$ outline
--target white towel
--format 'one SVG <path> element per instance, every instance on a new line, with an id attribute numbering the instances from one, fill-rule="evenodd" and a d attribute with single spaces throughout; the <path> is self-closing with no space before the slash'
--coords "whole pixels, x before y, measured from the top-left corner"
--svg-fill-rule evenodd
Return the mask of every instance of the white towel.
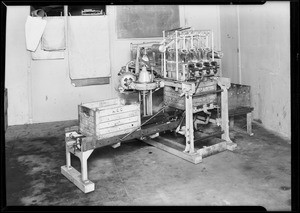
<path id="1" fill-rule="evenodd" d="M 99 77 L 110 77 L 110 60 L 109 56 L 110 52 L 109 43 L 109 39 L 108 16 L 68 16 L 68 40 L 69 62 L 70 78 L 73 79 L 98 78 Z"/>
<path id="2" fill-rule="evenodd" d="M 37 48 L 43 34 L 44 30 L 46 26 L 47 21 L 42 19 L 41 17 L 34 17 L 28 16 L 25 25 L 25 30 L 26 46 L 29 51 L 35 51 Z"/>
<path id="3" fill-rule="evenodd" d="M 41 60 L 58 59 L 64 59 L 64 50 L 56 51 L 46 51 L 41 48 L 41 42 L 40 42 L 35 52 L 31 52 L 32 59 L 35 60 Z"/>
<path id="4" fill-rule="evenodd" d="M 49 51 L 58 50 L 63 50 L 66 48 L 65 35 L 65 26 L 64 17 L 46 17 L 43 19 L 47 20 L 47 24 L 42 37 L 42 49 L 45 50 Z"/>

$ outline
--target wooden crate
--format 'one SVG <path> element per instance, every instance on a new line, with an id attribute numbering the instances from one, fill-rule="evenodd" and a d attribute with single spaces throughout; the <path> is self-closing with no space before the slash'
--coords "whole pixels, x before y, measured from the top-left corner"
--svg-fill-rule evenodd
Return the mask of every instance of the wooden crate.
<path id="1" fill-rule="evenodd" d="M 120 99 L 116 98 L 117 99 L 111 99 L 88 103 L 82 104 L 78 106 L 79 126 L 80 132 L 87 136 L 94 136 L 98 139 L 102 139 L 124 134 L 128 133 L 139 127 L 141 125 L 140 110 L 140 104 L 136 103 L 128 105 L 126 105 Z"/>
<path id="2" fill-rule="evenodd" d="M 176 92 L 174 87 L 166 86 L 164 88 L 164 103 L 169 106 L 177 108 L 183 110 L 185 110 L 185 96 L 180 97 L 180 94 L 182 94 L 182 90 L 179 88 Z M 217 95 L 215 92 L 214 94 L 210 94 L 196 97 L 193 97 L 193 107 L 201 106 L 205 104 L 208 104 L 217 102 Z M 204 92 L 217 90 L 217 86 L 216 82 L 212 81 L 208 81 L 204 82 L 201 82 L 196 92 L 195 91 L 195 95 Z"/>
<path id="3" fill-rule="evenodd" d="M 248 85 L 237 84 L 231 83 L 231 85 L 229 89 L 228 90 L 228 109 L 231 110 L 239 109 L 240 108 L 251 107 L 250 92 L 251 87 Z M 218 103 L 221 103 L 221 100 L 219 96 L 218 99 Z"/>

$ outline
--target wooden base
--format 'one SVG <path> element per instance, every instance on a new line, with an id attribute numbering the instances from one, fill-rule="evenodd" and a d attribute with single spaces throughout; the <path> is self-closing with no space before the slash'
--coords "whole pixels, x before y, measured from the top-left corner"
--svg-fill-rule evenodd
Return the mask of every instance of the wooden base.
<path id="1" fill-rule="evenodd" d="M 170 147 L 159 142 L 149 139 L 147 140 L 143 140 L 143 142 L 144 142 L 151 145 L 168 152 L 192 163 L 197 164 L 201 162 L 202 162 L 202 156 L 200 154 L 196 153 L 192 154 L 186 153 L 182 151 L 178 150 L 175 148 Z"/>
<path id="2" fill-rule="evenodd" d="M 61 166 L 61 173 L 68 179 L 76 185 L 79 189 L 85 193 L 87 193 L 91 192 L 95 190 L 95 184 L 89 180 L 83 181 L 82 180 L 81 173 L 79 172 L 73 167 L 72 166 L 68 169 L 66 165 L 65 166 Z"/>
<path id="3" fill-rule="evenodd" d="M 228 150 L 232 151 L 236 149 L 237 148 L 237 144 L 232 142 L 233 141 L 224 141 L 208 146 L 198 149 L 195 148 L 195 152 L 193 153 L 185 152 L 183 151 L 185 147 L 184 145 L 170 139 L 159 136 L 158 139 L 154 139 L 154 140 L 151 139 L 143 140 L 143 142 L 156 147 L 160 149 L 170 153 L 195 164 L 202 162 L 202 159 L 211 155 L 216 154 L 220 152 Z"/>

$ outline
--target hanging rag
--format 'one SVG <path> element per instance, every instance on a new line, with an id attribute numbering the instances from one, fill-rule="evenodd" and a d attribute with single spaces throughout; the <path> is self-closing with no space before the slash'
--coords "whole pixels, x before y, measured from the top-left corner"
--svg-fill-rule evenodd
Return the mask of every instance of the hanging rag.
<path id="1" fill-rule="evenodd" d="M 42 46 L 40 41 L 38 45 L 38 46 L 35 52 L 31 52 L 31 56 L 33 60 L 42 60 L 59 59 L 64 59 L 65 50 L 53 51 L 47 51 L 43 50 L 41 46 Z"/>
<path id="2" fill-rule="evenodd" d="M 69 70 L 71 79 L 83 79 L 105 77 L 111 77 L 110 68 L 110 61 L 109 54 L 110 56 L 109 42 L 109 33 L 108 20 L 107 16 L 68 16 L 68 46 Z"/>
<path id="3" fill-rule="evenodd" d="M 35 51 L 36 50 L 38 46 L 46 26 L 47 21 L 43 19 L 40 17 L 34 17 L 28 16 L 25 25 L 25 32 L 26 44 L 27 50 L 31 51 Z"/>
<path id="4" fill-rule="evenodd" d="M 66 48 L 65 33 L 65 22 L 64 17 L 46 17 L 43 19 L 47 20 L 47 24 L 44 31 L 42 38 L 42 49 L 45 50 L 50 51 L 59 50 L 63 50 Z"/>

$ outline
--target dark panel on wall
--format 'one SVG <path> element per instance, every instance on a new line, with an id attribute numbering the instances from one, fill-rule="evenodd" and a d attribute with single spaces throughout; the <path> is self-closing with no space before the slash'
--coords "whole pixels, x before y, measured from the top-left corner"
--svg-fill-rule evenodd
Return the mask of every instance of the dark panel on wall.
<path id="1" fill-rule="evenodd" d="M 177 28 L 180 26 L 179 15 L 179 9 L 178 5 L 161 5 L 157 6 L 153 5 L 144 5 L 146 6 L 138 5 L 133 5 L 131 6 L 117 6 L 117 34 L 118 38 L 141 38 L 158 37 L 162 37 L 162 31 Z"/>

